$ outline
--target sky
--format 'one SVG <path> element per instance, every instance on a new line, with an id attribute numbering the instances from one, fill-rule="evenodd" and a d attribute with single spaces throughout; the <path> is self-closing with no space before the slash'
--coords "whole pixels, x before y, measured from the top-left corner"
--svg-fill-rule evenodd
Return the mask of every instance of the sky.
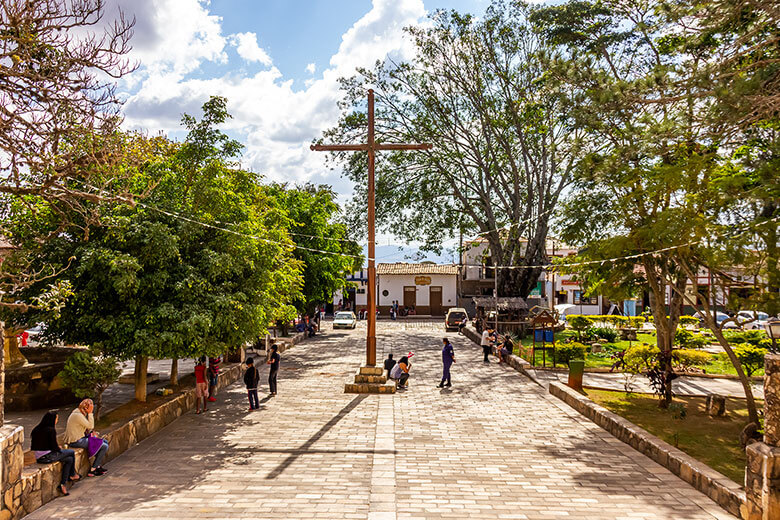
<path id="1" fill-rule="evenodd" d="M 424 23 L 428 14 L 441 8 L 482 15 L 489 2 L 485 0 L 113 0 L 106 14 L 109 19 L 120 9 L 136 20 L 130 58 L 138 62 L 138 69 L 120 81 L 118 90 L 124 99 L 125 127 L 155 134 L 162 132 L 174 139 L 184 138 L 179 124 L 183 113 L 200 117 L 200 106 L 212 95 L 226 96 L 232 119 L 223 129 L 246 145 L 241 165 L 274 181 L 307 182 L 332 185 L 343 203 L 352 193 L 351 183 L 325 165 L 325 154 L 309 151 L 310 143 L 338 121 L 339 78 L 353 75 L 357 67 L 368 66 L 388 56 L 398 60 L 411 57 L 411 48 L 402 30 L 406 26 Z M 392 236 L 380 236 L 379 244 L 397 243 Z"/>

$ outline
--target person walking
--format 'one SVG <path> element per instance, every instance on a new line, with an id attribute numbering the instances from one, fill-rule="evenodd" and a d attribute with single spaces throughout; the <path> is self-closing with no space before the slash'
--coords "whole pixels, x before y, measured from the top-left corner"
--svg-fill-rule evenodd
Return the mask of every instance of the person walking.
<path id="1" fill-rule="evenodd" d="M 443 343 L 442 354 L 443 372 L 441 381 L 437 388 L 451 387 L 451 376 L 450 369 L 452 364 L 455 363 L 454 348 L 446 337 L 442 339 Z"/>
<path id="2" fill-rule="evenodd" d="M 247 367 L 244 376 L 244 382 L 247 390 L 250 407 L 249 411 L 253 411 L 259 408 L 258 390 L 259 378 L 259 371 L 254 365 L 254 360 L 252 357 L 248 357 L 245 362 Z"/>
<path id="3" fill-rule="evenodd" d="M 200 408 L 201 398 L 203 403 L 203 412 L 207 411 L 208 384 L 206 374 L 206 356 L 201 356 L 196 365 L 194 370 L 196 382 L 195 380 L 196 389 L 195 387 L 196 405 L 196 414 L 200 414 L 201 412 Z"/>
<path id="4" fill-rule="evenodd" d="M 220 370 L 219 365 L 222 359 L 218 356 L 216 357 L 210 357 L 209 362 L 208 370 L 209 394 L 208 401 L 215 402 L 216 400 L 215 396 L 217 391 L 218 376 Z"/>
<path id="5" fill-rule="evenodd" d="M 277 377 L 281 358 L 278 352 L 278 346 L 275 344 L 271 346 L 271 354 L 267 364 L 270 364 L 269 377 L 268 377 L 270 396 L 277 396 Z"/>
<path id="6" fill-rule="evenodd" d="M 488 357 L 491 352 L 492 339 L 492 335 L 493 329 L 488 327 L 483 330 L 480 343 L 482 347 L 484 356 L 483 363 L 489 363 L 489 357 Z"/>

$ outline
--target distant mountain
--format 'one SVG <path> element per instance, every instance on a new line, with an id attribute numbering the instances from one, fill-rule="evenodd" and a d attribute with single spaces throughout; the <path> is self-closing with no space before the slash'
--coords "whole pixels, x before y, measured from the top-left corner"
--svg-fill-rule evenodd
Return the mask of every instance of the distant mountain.
<path id="1" fill-rule="evenodd" d="M 457 262 L 457 258 L 453 256 L 453 253 L 449 251 L 443 251 L 442 255 L 438 255 L 422 252 L 415 247 L 399 245 L 382 245 L 376 247 L 376 263 L 390 263 L 397 262 L 416 263 L 424 261 L 431 261 L 440 264 Z M 363 253 L 367 258 L 367 246 L 364 245 Z"/>

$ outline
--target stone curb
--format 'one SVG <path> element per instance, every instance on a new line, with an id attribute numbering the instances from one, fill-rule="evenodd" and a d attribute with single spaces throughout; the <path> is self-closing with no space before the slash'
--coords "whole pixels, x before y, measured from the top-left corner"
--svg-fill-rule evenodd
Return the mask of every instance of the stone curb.
<path id="1" fill-rule="evenodd" d="M 740 518 L 746 518 L 746 495 L 739 485 L 730 479 L 622 417 L 604 408 L 560 382 L 550 382 L 549 393 L 560 399 L 599 426 L 620 440 L 667 469 L 706 495 L 728 512 Z"/>

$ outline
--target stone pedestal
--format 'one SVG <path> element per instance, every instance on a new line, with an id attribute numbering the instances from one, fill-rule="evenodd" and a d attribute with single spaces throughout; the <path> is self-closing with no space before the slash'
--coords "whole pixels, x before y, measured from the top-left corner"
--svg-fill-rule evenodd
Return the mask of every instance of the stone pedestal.
<path id="1" fill-rule="evenodd" d="M 715 394 L 709 394 L 706 398 L 705 405 L 708 415 L 713 416 L 722 416 L 725 414 L 726 404 L 726 397 L 721 395 Z"/>
<path id="2" fill-rule="evenodd" d="M 384 374 L 383 368 L 372 366 L 362 366 L 357 372 L 354 377 L 354 381 L 348 381 L 345 385 L 345 393 L 374 394 L 390 394 L 396 392 L 396 386 L 394 381 L 388 381 Z"/>
<path id="3" fill-rule="evenodd" d="M 765 395 L 764 414 L 764 442 L 756 442 L 747 446 L 746 450 L 747 460 L 745 483 L 747 506 L 744 517 L 747 520 L 775 520 L 780 518 L 780 355 L 766 355 L 765 362 L 764 391 Z"/>

